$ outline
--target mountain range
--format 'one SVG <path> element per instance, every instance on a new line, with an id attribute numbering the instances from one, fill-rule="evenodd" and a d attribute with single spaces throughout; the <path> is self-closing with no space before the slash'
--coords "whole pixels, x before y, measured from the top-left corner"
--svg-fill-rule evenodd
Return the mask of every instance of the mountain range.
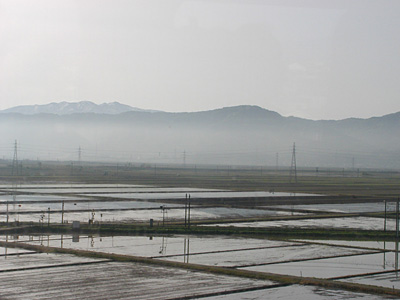
<path id="1" fill-rule="evenodd" d="M 0 154 L 4 158 L 12 158 L 12 147 L 14 140 L 18 140 L 21 158 L 49 160 L 77 160 L 78 147 L 82 148 L 82 159 L 89 161 L 115 161 L 139 163 L 175 163 L 204 164 L 290 166 L 292 157 L 293 146 L 295 142 L 298 166 L 314 168 L 400 168 L 400 113 L 366 119 L 322 120 L 316 121 L 293 117 L 285 117 L 275 112 L 256 106 L 245 105 L 191 113 L 170 113 L 158 111 L 147 111 L 136 109 L 117 103 L 99 105 L 100 109 L 87 109 L 94 106 L 85 102 L 79 105 L 62 103 L 42 107 L 38 106 L 11 109 L 0 112 L 0 132 L 2 139 L 0 146 Z"/>
<path id="2" fill-rule="evenodd" d="M 18 113 L 30 115 L 42 113 L 47 113 L 51 114 L 64 115 L 78 113 L 85 113 L 108 114 L 118 114 L 130 111 L 139 111 L 154 112 L 154 111 L 137 108 L 127 105 L 116 102 L 106 103 L 100 104 L 96 104 L 90 101 L 72 102 L 67 102 L 63 101 L 58 103 L 57 102 L 53 102 L 49 104 L 41 105 L 30 105 L 18 106 L 3 110 L 0 111 L 0 113 Z"/>

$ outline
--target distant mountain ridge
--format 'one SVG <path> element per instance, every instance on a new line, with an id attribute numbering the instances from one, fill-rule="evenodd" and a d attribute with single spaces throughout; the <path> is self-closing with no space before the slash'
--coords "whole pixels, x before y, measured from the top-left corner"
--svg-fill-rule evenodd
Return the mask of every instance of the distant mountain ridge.
<path id="1" fill-rule="evenodd" d="M 174 113 L 157 111 L 131 110 L 130 108 L 109 110 L 110 106 L 119 107 L 124 106 L 119 104 L 98 105 L 97 110 L 89 109 L 90 103 L 85 102 L 73 110 L 68 103 L 58 103 L 57 110 L 29 109 L 30 114 L 11 110 L 0 112 L 0 133 L 3 139 L 3 145 L 12 145 L 17 139 L 25 159 L 65 160 L 76 160 L 77 149 L 81 146 L 84 151 L 84 159 L 90 161 L 122 161 L 152 163 L 180 163 L 184 152 L 187 164 L 265 165 L 276 166 L 279 155 L 279 166 L 291 166 L 292 146 L 296 143 L 298 165 L 311 168 L 326 167 L 346 168 L 354 170 L 360 167 L 375 168 L 400 168 L 400 112 L 366 119 L 351 118 L 342 120 L 311 120 L 294 117 L 286 117 L 272 111 L 256 106 L 245 105 L 221 108 L 207 111 Z M 0 156 L 9 157 L 13 154 L 4 146 L 0 151 Z M 60 150 L 49 150 L 53 146 Z"/>
<path id="2" fill-rule="evenodd" d="M 126 112 L 132 111 L 155 112 L 151 110 L 146 110 L 129 106 L 118 102 L 113 102 L 100 104 L 96 104 L 90 101 L 72 102 L 64 102 L 53 102 L 48 104 L 40 105 L 30 105 L 18 106 L 7 109 L 0 111 L 0 113 L 18 113 L 22 114 L 29 115 L 44 113 L 49 114 L 64 115 L 80 113 L 110 114 L 118 114 Z"/>
<path id="3" fill-rule="evenodd" d="M 0 114 L 14 113 L 26 115 L 47 114 L 64 115 L 93 113 L 94 114 L 105 114 L 114 115 L 131 112 L 158 113 L 163 113 L 169 115 L 189 115 L 194 118 L 197 115 L 203 117 L 207 116 L 222 117 L 225 119 L 235 119 L 238 117 L 263 118 L 267 117 L 274 120 L 283 119 L 294 119 L 313 122 L 341 122 L 348 123 L 364 121 L 379 121 L 384 122 L 400 120 L 400 111 L 382 116 L 376 116 L 369 118 L 350 118 L 338 120 L 312 120 L 294 116 L 285 117 L 276 112 L 254 105 L 242 105 L 219 108 L 210 110 L 191 112 L 185 112 L 169 113 L 158 110 L 143 109 L 116 102 L 117 101 L 99 104 L 89 101 L 71 102 L 61 101 L 63 102 L 53 102 L 48 104 L 38 105 L 25 105 L 17 106 L 2 110 L 0 110 Z"/>

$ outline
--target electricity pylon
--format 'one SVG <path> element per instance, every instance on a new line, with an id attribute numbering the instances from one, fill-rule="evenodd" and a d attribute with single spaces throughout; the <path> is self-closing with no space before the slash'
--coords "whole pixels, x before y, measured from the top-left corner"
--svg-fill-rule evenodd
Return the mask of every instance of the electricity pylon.
<path id="1" fill-rule="evenodd" d="M 295 143 L 293 143 L 293 147 L 292 156 L 290 172 L 290 184 L 294 178 L 294 182 L 297 183 L 297 175 L 296 158 L 296 150 Z"/>
<path id="2" fill-rule="evenodd" d="M 12 165 L 12 175 L 19 175 L 18 157 L 17 152 L 17 140 L 15 140 L 14 149 L 14 153 Z"/>

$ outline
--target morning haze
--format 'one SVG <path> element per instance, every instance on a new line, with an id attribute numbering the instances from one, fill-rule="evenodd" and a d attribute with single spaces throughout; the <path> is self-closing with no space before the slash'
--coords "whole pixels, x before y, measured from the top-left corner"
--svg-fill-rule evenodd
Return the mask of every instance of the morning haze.
<path id="1" fill-rule="evenodd" d="M 28 159 L 74 161 L 78 161 L 78 149 L 81 148 L 81 158 L 86 161 L 117 162 L 147 164 L 185 164 L 193 166 L 197 164 L 278 166 L 285 167 L 289 166 L 292 155 L 292 144 L 296 141 L 298 162 L 301 167 L 330 167 L 351 169 L 362 168 L 398 168 L 397 157 L 400 150 L 400 140 L 397 134 L 399 130 L 399 113 L 368 119 L 348 119 L 340 121 L 315 121 L 292 117 L 284 117 L 277 113 L 257 106 L 244 106 L 228 107 L 209 111 L 186 113 L 171 113 L 156 111 L 146 111 L 116 103 L 97 105 L 91 102 L 71 103 L 64 103 L 42 106 L 18 107 L 0 113 L 1 134 L 5 141 L 9 141 L 9 146 L 2 149 L 3 158 L 10 158 L 12 144 L 15 138 L 19 141 L 20 159 Z"/>

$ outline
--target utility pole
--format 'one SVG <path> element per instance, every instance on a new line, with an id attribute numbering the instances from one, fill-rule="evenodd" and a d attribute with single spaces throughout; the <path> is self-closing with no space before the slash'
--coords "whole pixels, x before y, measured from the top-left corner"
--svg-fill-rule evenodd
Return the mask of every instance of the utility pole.
<path id="1" fill-rule="evenodd" d="M 166 209 L 167 209 L 165 205 L 161 205 L 163 206 L 160 206 L 160 208 L 162 211 L 162 225 L 164 228 L 165 224 L 165 219 Z"/>
<path id="2" fill-rule="evenodd" d="M 184 238 L 184 264 L 186 261 L 186 238 Z"/>
<path id="3" fill-rule="evenodd" d="M 387 202 L 388 201 L 384 200 L 385 213 L 384 214 L 384 232 L 386 232 L 386 228 L 387 216 Z"/>
<path id="4" fill-rule="evenodd" d="M 17 190 L 17 183 L 15 182 L 13 183 L 12 184 L 12 190 L 13 204 L 13 208 L 14 220 L 16 221 L 15 215 L 16 213 L 16 206 Z M 16 174 L 17 176 L 18 174 L 18 161 L 16 164 L 17 169 Z M 15 151 L 15 160 L 17 160 L 16 153 Z"/>
<path id="5" fill-rule="evenodd" d="M 187 226 L 187 217 L 188 201 L 188 196 L 186 193 L 185 198 L 185 208 L 184 221 L 185 229 Z"/>
<path id="6" fill-rule="evenodd" d="M 62 211 L 61 224 L 65 223 L 64 222 L 64 201 L 62 201 Z"/>
<path id="7" fill-rule="evenodd" d="M 190 214 L 191 206 L 190 199 L 191 197 L 189 193 L 188 200 L 188 227 L 190 230 Z"/>
<path id="8" fill-rule="evenodd" d="M 278 172 L 279 168 L 279 153 L 276 153 L 276 172 Z"/>
<path id="9" fill-rule="evenodd" d="M 399 236 L 399 199 L 398 197 L 396 204 L 396 237 L 398 240 Z"/>
<path id="10" fill-rule="evenodd" d="M 399 243 L 398 239 L 396 239 L 395 244 L 395 265 L 396 275 L 396 279 L 398 279 L 398 275 L 399 259 Z"/>
<path id="11" fill-rule="evenodd" d="M 16 221 L 15 215 L 16 211 L 16 188 L 14 185 L 13 198 L 13 208 L 14 220 Z"/>
<path id="12" fill-rule="evenodd" d="M 17 152 L 17 140 L 15 140 L 14 149 L 14 153 L 12 165 L 12 175 L 19 175 L 18 157 Z"/>
<path id="13" fill-rule="evenodd" d="M 186 151 L 183 151 L 183 165 L 186 166 Z"/>
<path id="14" fill-rule="evenodd" d="M 6 223 L 8 227 L 9 219 L 9 204 L 7 200 L 6 213 Z"/>
<path id="15" fill-rule="evenodd" d="M 48 228 L 50 225 L 50 207 L 48 207 Z"/>
<path id="16" fill-rule="evenodd" d="M 294 178 L 294 182 L 297 183 L 297 174 L 296 157 L 296 150 L 295 143 L 293 143 L 293 147 L 292 156 L 290 172 L 290 184 L 292 181 L 293 176 Z"/>

